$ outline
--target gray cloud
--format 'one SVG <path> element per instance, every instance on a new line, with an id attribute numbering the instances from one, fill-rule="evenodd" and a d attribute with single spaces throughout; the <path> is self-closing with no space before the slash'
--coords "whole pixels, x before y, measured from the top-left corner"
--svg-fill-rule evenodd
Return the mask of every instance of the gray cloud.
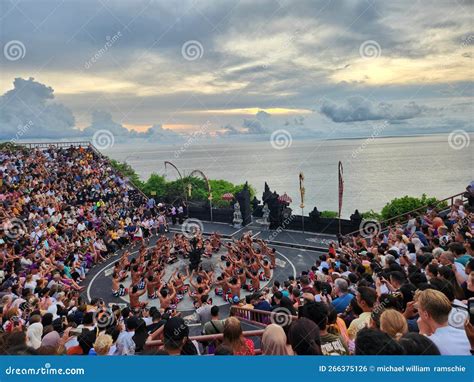
<path id="1" fill-rule="evenodd" d="M 47 138 L 57 138 L 77 136 L 79 131 L 74 128 L 75 120 L 71 111 L 64 105 L 54 102 L 54 89 L 35 81 L 32 77 L 27 80 L 17 77 L 14 81 L 14 88 L 8 91 L 0 97 L 0 138 L 10 140 L 10 139 Z M 19 131 L 24 131 L 19 138 L 18 136 Z M 24 126 L 28 126 L 27 130 Z"/>
<path id="2" fill-rule="evenodd" d="M 346 3 L 330 2 L 272 0 L 232 2 L 200 1 L 136 0 L 128 3 L 122 0 L 65 2 L 61 0 L 35 1 L 2 2 L 1 48 L 10 40 L 21 40 L 26 46 L 26 58 L 16 61 L 2 60 L 2 77 L 11 80 L 19 75 L 45 78 L 57 90 L 56 99 L 46 98 L 24 102 L 34 108 L 47 108 L 48 123 L 39 123 L 34 135 L 54 138 L 76 133 L 74 117 L 81 128 L 87 125 L 91 106 L 113 113 L 113 119 L 100 121 L 125 138 L 135 136 L 113 120 L 129 125 L 150 125 L 157 120 L 197 126 L 203 123 L 203 114 L 180 114 L 181 109 L 194 110 L 259 107 L 263 108 L 278 107 L 314 109 L 316 100 L 324 97 L 342 99 L 358 94 L 376 100 L 371 106 L 324 105 L 329 120 L 321 118 L 329 128 L 342 119 L 358 121 L 385 118 L 388 114 L 403 119 L 423 117 L 428 111 L 422 105 L 434 106 L 440 98 L 448 104 L 455 97 L 472 97 L 472 84 L 460 84 L 456 93 L 444 83 L 417 83 L 368 86 L 365 80 L 335 82 L 334 78 L 357 67 L 360 43 L 375 39 L 382 48 L 382 58 L 428 59 L 430 55 L 442 53 L 450 57 L 450 66 L 472 58 L 469 52 L 457 54 L 457 48 L 471 44 L 472 16 L 472 1 L 438 2 L 432 7 L 414 1 L 380 2 L 354 0 Z M 230 117 L 218 115 L 215 128 L 226 125 L 237 126 L 237 132 L 264 134 L 287 120 L 295 135 L 314 125 L 314 116 L 305 118 L 304 125 L 290 116 L 272 116 L 271 121 L 256 117 L 242 121 L 243 115 Z M 0 110 L 1 136 L 14 134 L 19 123 L 28 116 L 27 108 L 12 99 L 17 109 Z M 201 59 L 190 62 L 181 57 L 181 46 L 187 40 L 198 40 L 205 50 Z M 120 31 L 122 36 L 87 70 L 83 64 L 96 54 L 111 36 Z M 75 76 L 84 76 L 93 85 L 60 93 L 60 84 L 67 86 Z M 130 87 L 108 90 L 93 82 L 97 79 L 130 81 Z M 460 115 L 447 111 L 461 120 L 471 121 L 473 113 Z M 401 100 L 415 96 L 415 103 L 400 107 Z M 171 134 L 156 128 L 154 135 L 172 138 Z M 146 133 L 136 133 L 143 139 Z"/>
<path id="3" fill-rule="evenodd" d="M 168 143 L 180 140 L 184 138 L 179 134 L 169 129 L 165 129 L 160 125 L 154 125 L 144 132 L 139 132 L 125 128 L 124 126 L 114 121 L 110 113 L 103 111 L 93 111 L 92 116 L 92 124 L 82 131 L 83 135 L 89 138 L 93 137 L 94 133 L 100 130 L 106 130 L 113 134 L 114 137 L 120 141 L 125 141 L 129 139 L 145 139 L 150 142 L 159 143 L 167 142 Z"/>
<path id="4" fill-rule="evenodd" d="M 221 134 L 224 135 L 238 135 L 243 133 L 231 124 L 227 124 L 222 127 L 224 130 L 225 131 Z"/>
<path id="5" fill-rule="evenodd" d="M 243 123 L 243 127 L 247 129 L 247 134 L 269 134 L 270 130 L 268 125 L 271 114 L 262 110 L 256 112 L 255 119 L 244 119 Z"/>
<path id="6" fill-rule="evenodd" d="M 253 119 L 244 119 L 243 123 L 243 127 L 247 129 L 248 129 L 248 134 L 264 134 L 268 133 L 268 131 L 259 120 Z"/>
<path id="7" fill-rule="evenodd" d="M 53 88 L 36 81 L 32 78 L 27 79 L 17 78 L 13 82 L 14 88 L 8 91 L 0 97 L 0 139 L 9 140 L 22 140 L 46 138 L 52 139 L 85 137 L 90 139 L 98 130 L 109 130 L 118 140 L 137 139 L 145 139 L 151 142 L 172 142 L 184 139 L 181 135 L 158 124 L 152 126 L 143 132 L 139 132 L 125 128 L 122 124 L 115 122 L 109 112 L 98 110 L 92 111 L 92 122 L 87 128 L 81 131 L 75 127 L 75 119 L 73 113 L 64 105 L 54 101 L 54 92 Z"/>
<path id="8" fill-rule="evenodd" d="M 389 103 L 374 103 L 363 97 L 354 96 L 347 99 L 344 103 L 339 105 L 329 101 L 324 102 L 319 111 L 334 122 L 338 123 L 347 122 L 356 122 L 378 120 L 404 120 L 414 118 L 420 116 L 430 108 L 419 105 L 414 102 L 409 103 L 401 106 L 397 106 Z"/>

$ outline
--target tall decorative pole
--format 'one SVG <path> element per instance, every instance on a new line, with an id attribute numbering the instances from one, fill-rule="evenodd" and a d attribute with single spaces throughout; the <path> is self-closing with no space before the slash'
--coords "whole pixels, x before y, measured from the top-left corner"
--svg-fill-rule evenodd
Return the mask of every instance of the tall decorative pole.
<path id="1" fill-rule="evenodd" d="M 179 170 L 172 162 L 166 161 L 164 162 L 165 168 L 166 171 L 166 166 L 169 165 L 175 169 L 179 176 L 181 181 L 182 181 L 183 185 L 184 194 L 186 202 L 186 216 L 187 216 L 189 211 L 188 202 L 188 193 L 189 191 L 184 183 L 184 179 Z"/>
<path id="2" fill-rule="evenodd" d="M 341 235 L 341 215 L 343 199 L 344 184 L 343 175 L 343 166 L 341 161 L 340 160 L 338 166 L 339 192 L 339 206 L 338 210 L 339 224 L 339 235 Z"/>
<path id="3" fill-rule="evenodd" d="M 196 175 L 197 174 L 201 176 L 205 181 L 207 186 L 208 192 L 208 197 L 210 209 L 210 218 L 211 222 L 213 221 L 212 202 L 212 192 L 209 180 L 208 179 L 204 173 L 200 170 L 193 170 L 190 174 L 189 176 L 191 177 Z"/>
<path id="4" fill-rule="evenodd" d="M 304 234 L 304 199 L 305 193 L 304 180 L 304 176 L 303 172 L 300 172 L 299 176 L 299 180 L 300 194 L 301 200 L 300 207 L 302 211 L 302 231 Z"/>

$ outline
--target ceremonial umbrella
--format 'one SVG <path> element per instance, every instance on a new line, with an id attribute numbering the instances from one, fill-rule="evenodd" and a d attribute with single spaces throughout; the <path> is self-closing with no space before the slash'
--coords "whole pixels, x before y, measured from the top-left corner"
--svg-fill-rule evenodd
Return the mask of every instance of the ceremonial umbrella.
<path id="1" fill-rule="evenodd" d="M 222 199 L 225 200 L 230 201 L 234 199 L 234 195 L 231 193 L 226 193 L 222 195 Z"/>
<path id="2" fill-rule="evenodd" d="M 288 204 L 292 203 L 292 199 L 285 193 L 284 194 L 278 197 L 278 201 L 283 204 Z"/>

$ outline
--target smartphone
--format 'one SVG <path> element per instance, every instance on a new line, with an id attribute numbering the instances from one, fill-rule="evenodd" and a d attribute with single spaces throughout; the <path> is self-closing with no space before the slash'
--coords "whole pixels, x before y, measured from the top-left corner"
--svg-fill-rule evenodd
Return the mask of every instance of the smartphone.
<path id="1" fill-rule="evenodd" d="M 468 301 L 468 305 L 469 317 L 471 325 L 474 325 L 474 299 L 473 301 L 472 299 Z"/>

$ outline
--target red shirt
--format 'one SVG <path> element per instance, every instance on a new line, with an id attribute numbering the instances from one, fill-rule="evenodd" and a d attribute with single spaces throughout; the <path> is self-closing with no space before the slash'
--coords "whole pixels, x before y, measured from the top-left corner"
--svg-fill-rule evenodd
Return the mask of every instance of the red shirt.
<path id="1" fill-rule="evenodd" d="M 234 355 L 255 355 L 255 353 L 254 344 L 252 340 L 246 338 L 244 339 L 245 343 L 245 348 L 240 351 L 236 352 L 234 352 Z"/>

